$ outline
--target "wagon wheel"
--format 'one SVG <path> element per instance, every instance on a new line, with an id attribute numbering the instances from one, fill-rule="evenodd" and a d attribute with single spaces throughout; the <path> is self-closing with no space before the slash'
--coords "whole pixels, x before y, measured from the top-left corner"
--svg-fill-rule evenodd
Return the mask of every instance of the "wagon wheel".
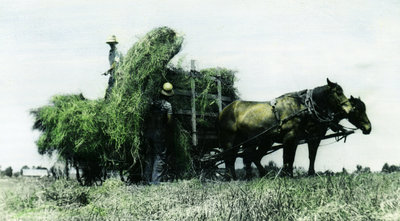
<path id="1" fill-rule="evenodd" d="M 201 162 L 200 175 L 201 179 L 217 180 L 223 178 L 225 178 L 225 173 L 224 168 L 219 168 L 220 165 L 224 163 L 221 157 L 222 151 L 219 149 L 213 149 L 206 154 L 202 157 Z"/>
<path id="2" fill-rule="evenodd" d="M 201 175 L 200 175 L 202 180 L 206 179 L 207 180 L 216 180 L 225 179 L 225 175 L 226 176 L 224 168 L 219 168 L 219 165 L 223 164 L 224 162 L 220 160 L 220 161 L 215 162 L 202 165 L 204 166 L 201 170 Z"/>

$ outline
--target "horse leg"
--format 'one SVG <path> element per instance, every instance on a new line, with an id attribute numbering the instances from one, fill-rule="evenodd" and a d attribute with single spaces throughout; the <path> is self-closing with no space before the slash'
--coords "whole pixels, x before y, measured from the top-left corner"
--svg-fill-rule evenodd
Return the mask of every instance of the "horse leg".
<path id="1" fill-rule="evenodd" d="M 264 177 L 266 175 L 266 171 L 264 167 L 263 167 L 261 163 L 261 159 L 260 158 L 258 159 L 254 161 L 253 161 L 257 168 L 259 173 L 259 177 Z"/>
<path id="2" fill-rule="evenodd" d="M 221 147 L 225 148 L 224 149 L 225 155 L 223 158 L 225 163 L 225 169 L 227 177 L 225 178 L 228 180 L 232 179 L 235 180 L 237 179 L 235 171 L 235 163 L 237 152 L 236 154 L 236 149 L 234 148 L 235 138 L 237 136 L 233 135 L 235 134 L 221 133 L 221 139 L 220 141 Z"/>
<path id="3" fill-rule="evenodd" d="M 284 163 L 283 168 L 283 175 L 293 177 L 293 165 L 295 157 L 295 153 L 297 148 L 297 144 L 293 143 L 289 143 L 291 144 L 287 144 L 284 146 L 283 155 L 283 159 Z"/>
<path id="4" fill-rule="evenodd" d="M 253 161 L 254 156 L 256 153 L 255 147 L 251 146 L 244 146 L 243 158 L 243 162 L 245 169 L 245 177 L 248 181 L 249 180 L 253 177 L 252 173 L 252 169 L 251 165 Z"/>
<path id="5" fill-rule="evenodd" d="M 251 168 L 252 161 L 248 158 L 243 158 L 243 162 L 245 167 L 245 179 L 247 180 L 251 180 L 253 176 L 252 171 L 252 166 Z"/>
<path id="6" fill-rule="evenodd" d="M 259 146 L 256 154 L 253 159 L 253 162 L 256 166 L 259 172 L 259 177 L 264 177 L 267 173 L 264 167 L 261 163 L 262 158 L 267 154 L 268 150 L 270 150 L 271 147 L 273 143 L 272 141 L 266 141 L 264 146 Z"/>
<path id="7" fill-rule="evenodd" d="M 283 141 L 283 164 L 284 162 L 283 169 L 283 174 L 284 176 L 288 175 L 291 177 L 293 177 L 293 165 L 295 157 L 295 155 L 297 147 L 298 144 L 293 132 L 289 132 L 285 137 Z"/>
<path id="8" fill-rule="evenodd" d="M 243 162 L 245 167 L 246 177 L 246 179 L 251 179 L 252 177 L 252 172 L 251 163 L 254 163 L 256 166 L 259 173 L 259 176 L 262 177 L 266 175 L 266 171 L 264 167 L 262 166 L 261 161 L 262 157 L 265 155 L 264 152 L 265 151 L 256 150 L 255 148 L 250 151 L 247 151 L 244 156 L 243 158 Z"/>
<path id="9" fill-rule="evenodd" d="M 320 139 L 316 139 L 308 142 L 309 158 L 310 162 L 309 166 L 308 175 L 313 176 L 311 175 L 315 175 L 315 171 L 314 167 L 317 151 L 321 140 Z"/>
<path id="10" fill-rule="evenodd" d="M 226 157 L 225 160 L 226 172 L 227 176 L 227 180 L 234 179 L 232 180 L 236 180 L 237 179 L 235 171 L 235 162 L 236 158 L 234 156 L 232 157 Z"/>

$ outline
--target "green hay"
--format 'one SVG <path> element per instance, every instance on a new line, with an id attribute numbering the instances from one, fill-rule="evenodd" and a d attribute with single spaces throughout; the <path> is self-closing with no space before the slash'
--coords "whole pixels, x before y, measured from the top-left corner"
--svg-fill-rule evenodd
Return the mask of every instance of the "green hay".
<path id="1" fill-rule="evenodd" d="M 34 125 L 34 129 L 38 129 L 44 132 L 37 143 L 39 148 L 39 153 L 52 153 L 52 151 L 57 150 L 61 153 L 68 151 L 68 147 L 73 147 L 72 151 L 85 153 L 95 150 L 102 144 L 102 138 L 104 135 L 101 130 L 101 119 L 100 115 L 103 104 L 100 102 L 87 100 L 81 95 L 60 95 L 52 97 L 51 105 L 42 107 L 32 112 L 37 119 Z"/>
<path id="2" fill-rule="evenodd" d="M 72 160 L 74 164 L 87 167 L 99 167 L 109 169 L 121 169 L 133 173 L 140 173 L 144 154 L 147 147 L 143 132 L 146 120 L 149 115 L 151 101 L 158 99 L 162 84 L 171 81 L 175 88 L 190 90 L 190 76 L 180 67 L 167 67 L 168 62 L 179 52 L 184 38 L 177 35 L 173 30 L 166 27 L 154 29 L 134 44 L 116 70 L 116 82 L 108 99 L 88 100 L 81 95 L 62 95 L 54 96 L 49 105 L 31 111 L 35 118 L 34 128 L 42 132 L 41 136 L 37 142 L 39 153 L 44 154 L 50 154 L 56 151 L 65 159 Z M 215 118 L 210 118 L 203 116 L 208 112 L 219 112 L 216 100 L 207 98 L 207 93 L 217 94 L 217 86 L 212 77 L 220 75 L 223 83 L 222 88 L 223 95 L 237 98 L 236 91 L 233 85 L 234 81 L 234 71 L 222 68 L 211 68 L 200 71 L 199 75 L 203 77 L 195 78 L 196 90 L 199 95 L 196 100 L 197 112 L 203 115 L 197 120 L 199 130 L 215 129 Z M 173 173 L 180 175 L 187 174 L 192 167 L 192 156 L 196 150 L 191 150 L 191 126 L 189 116 L 175 116 L 175 130 L 173 148 L 169 151 L 172 156 Z M 183 109 L 190 110 L 190 97 L 174 96 L 171 102 L 174 110 Z"/>
<path id="3" fill-rule="evenodd" d="M 217 99 L 211 99 L 206 95 L 211 94 L 217 95 L 218 91 L 215 79 L 216 77 L 221 76 L 221 87 L 222 95 L 232 98 L 233 100 L 238 99 L 237 90 L 234 86 L 235 78 L 235 71 L 224 68 L 209 68 L 207 69 L 200 70 L 195 78 L 195 86 L 198 97 L 196 99 L 196 111 L 200 116 L 197 123 L 200 127 L 203 125 L 209 127 L 215 127 L 215 119 L 207 119 L 205 116 L 206 113 L 218 113 Z M 191 78 L 182 68 L 171 68 L 167 76 L 168 81 L 173 82 L 174 88 L 190 90 L 191 88 L 190 82 Z M 173 107 L 177 110 L 191 110 L 191 97 L 175 96 L 172 100 Z M 223 101 L 222 105 L 224 106 L 231 102 Z M 189 129 L 189 126 L 183 127 Z"/>
<path id="4" fill-rule="evenodd" d="M 234 76 L 236 72 L 225 68 L 209 68 L 198 71 L 199 72 L 195 78 L 195 82 L 196 92 L 199 95 L 196 99 L 196 108 L 198 113 L 203 114 L 207 112 L 218 112 L 217 99 L 208 99 L 206 94 L 218 94 L 217 84 L 215 80 L 216 77 L 221 76 L 221 89 L 222 95 L 236 99 L 238 99 L 237 90 L 234 86 L 234 82 L 236 81 L 235 76 Z M 180 68 L 172 68 L 167 76 L 167 77 L 170 82 L 173 82 L 175 88 L 181 89 L 185 89 L 190 90 L 191 87 L 190 82 L 191 77 L 185 71 Z M 184 99 L 184 101 L 180 102 L 181 98 L 180 96 L 176 104 L 179 109 L 189 108 L 186 106 L 191 104 Z"/>
<path id="5" fill-rule="evenodd" d="M 168 151 L 169 161 L 168 166 L 169 173 L 172 179 L 176 178 L 185 177 L 191 177 L 192 173 L 192 158 L 190 154 L 191 140 L 190 132 L 183 127 L 182 122 L 178 121 L 175 121 L 173 146 L 171 145 Z"/>
<path id="6" fill-rule="evenodd" d="M 37 143 L 39 153 L 44 154 L 52 154 L 56 151 L 62 158 L 75 166 L 79 165 L 86 173 L 85 183 L 89 184 L 93 182 L 95 178 L 99 176 L 101 172 L 100 168 L 105 166 L 105 159 L 111 156 L 107 154 L 109 150 L 105 144 L 108 140 L 102 129 L 104 126 L 103 116 L 101 114 L 104 106 L 104 102 L 97 100 L 93 101 L 85 99 L 82 95 L 60 95 L 52 97 L 51 104 L 32 111 L 36 119 L 34 128 L 43 131 Z"/>
<path id="7" fill-rule="evenodd" d="M 110 137 L 110 141 L 114 147 L 114 150 L 123 155 L 130 154 L 134 165 L 140 158 L 140 151 L 143 141 L 142 132 L 144 128 L 144 119 L 150 107 L 151 99 L 155 99 L 159 96 L 160 88 L 165 81 L 166 67 L 168 63 L 180 50 L 183 38 L 178 36 L 174 31 L 166 27 L 162 27 L 151 31 L 145 37 L 140 40 L 130 49 L 125 57 L 123 62 L 116 71 L 116 83 L 113 89 L 106 110 L 107 118 L 107 125 L 106 132 Z"/>

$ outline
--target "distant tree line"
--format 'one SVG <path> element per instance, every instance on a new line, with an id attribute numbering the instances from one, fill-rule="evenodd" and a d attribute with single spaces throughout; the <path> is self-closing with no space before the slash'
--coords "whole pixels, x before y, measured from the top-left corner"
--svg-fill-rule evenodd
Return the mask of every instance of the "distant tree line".
<path id="1" fill-rule="evenodd" d="M 1 170 L 0 172 L 2 176 L 6 176 L 11 177 L 13 176 L 13 170 L 11 166 L 7 167 L 5 170 Z"/>
<path id="2" fill-rule="evenodd" d="M 268 171 L 268 175 L 266 176 L 276 176 L 280 173 L 281 167 L 278 167 L 275 162 L 271 161 L 266 165 L 263 167 Z M 385 163 L 380 172 L 383 173 L 387 173 L 400 172 L 400 165 L 398 166 L 394 165 L 390 165 L 387 163 Z M 324 172 L 320 172 L 317 174 L 323 175 L 332 176 L 330 175 L 343 174 L 352 174 L 349 172 L 344 168 L 339 172 L 334 172 L 330 170 L 322 171 Z M 352 173 L 355 174 L 360 174 L 371 173 L 371 171 L 370 167 L 364 167 L 360 165 L 356 165 L 356 170 Z M 305 176 L 307 175 L 307 171 L 303 168 L 299 167 L 301 168 L 295 168 L 294 170 L 294 174 L 298 176 Z M 238 172 L 238 176 L 240 177 L 244 177 L 244 169 L 239 169 Z M 254 167 L 253 173 L 257 173 L 257 171 Z"/>
<path id="3" fill-rule="evenodd" d="M 387 163 L 385 163 L 381 171 L 381 172 L 385 173 L 400 172 L 400 165 L 398 166 L 394 165 L 390 165 Z"/>
<path id="4" fill-rule="evenodd" d="M 21 173 L 19 171 L 15 172 L 13 172 L 13 170 L 11 166 L 10 166 L 3 170 L 1 170 L 1 165 L 0 168 L 0 176 L 5 177 L 3 176 L 12 177 L 16 177 L 20 176 Z"/>

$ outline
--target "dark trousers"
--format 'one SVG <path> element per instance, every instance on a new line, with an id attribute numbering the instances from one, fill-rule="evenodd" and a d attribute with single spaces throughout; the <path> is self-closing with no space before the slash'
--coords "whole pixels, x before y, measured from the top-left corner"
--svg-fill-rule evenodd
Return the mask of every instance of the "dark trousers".
<path id="1" fill-rule="evenodd" d="M 109 76 L 108 86 L 106 90 L 105 99 L 108 99 L 110 97 L 111 91 L 115 83 L 114 70 L 111 70 L 110 77 Z"/>
<path id="2" fill-rule="evenodd" d="M 161 139 L 159 138 L 157 139 L 150 139 L 150 151 L 147 153 L 145 161 L 144 177 L 146 182 L 153 184 L 158 184 L 161 180 L 162 182 L 163 172 L 164 168 L 166 159 L 166 154 L 167 148 L 166 144 L 165 139 Z"/>

